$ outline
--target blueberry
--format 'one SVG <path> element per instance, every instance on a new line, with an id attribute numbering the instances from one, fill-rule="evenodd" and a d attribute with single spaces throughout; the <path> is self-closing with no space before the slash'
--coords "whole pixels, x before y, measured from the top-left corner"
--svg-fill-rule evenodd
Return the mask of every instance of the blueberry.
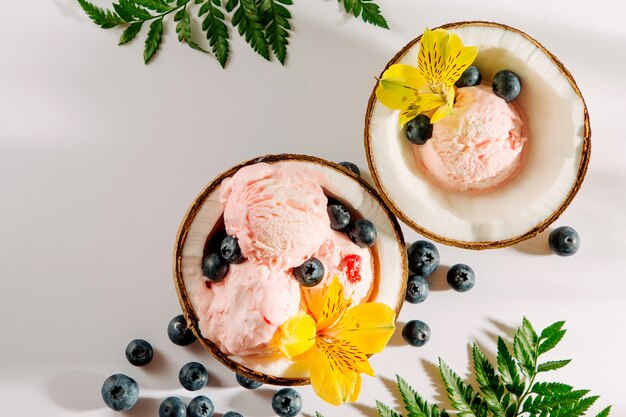
<path id="1" fill-rule="evenodd" d="M 222 416 L 225 417 L 243 417 L 243 415 L 237 412 L 233 411 L 228 411 Z"/>
<path id="2" fill-rule="evenodd" d="M 102 398 L 108 407 L 116 411 L 123 411 L 128 410 L 134 406 L 139 397 L 139 387 L 135 380 L 123 374 L 113 374 L 104 381 L 101 391 Z"/>
<path id="3" fill-rule="evenodd" d="M 409 268 L 413 273 L 423 277 L 427 277 L 432 274 L 439 265 L 440 257 L 437 249 L 431 242 L 420 240 L 410 245 L 408 249 L 408 260 Z"/>
<path id="4" fill-rule="evenodd" d="M 330 220 L 330 226 L 332 230 L 338 231 L 343 230 L 350 223 L 351 217 L 349 212 L 343 205 L 339 204 L 331 204 L 327 206 L 327 210 Z"/>
<path id="5" fill-rule="evenodd" d="M 293 268 L 292 272 L 295 277 L 302 286 L 307 287 L 312 287 L 320 283 L 324 276 L 324 267 L 322 263 L 316 258 L 312 257 L 306 261 L 301 265 L 297 267 Z"/>
<path id="6" fill-rule="evenodd" d="M 360 176 L 360 170 L 357 165 L 351 162 L 343 161 L 345 162 L 341 162 L 338 164 L 348 169 L 358 176 Z"/>
<path id="7" fill-rule="evenodd" d="M 475 282 L 475 275 L 473 270 L 468 266 L 464 264 L 456 264 L 449 269 L 447 273 L 447 281 L 451 288 L 459 292 L 465 292 L 470 290 L 474 286 Z"/>
<path id="8" fill-rule="evenodd" d="M 189 404 L 187 409 L 188 413 L 188 417 L 212 417 L 214 413 L 214 405 L 212 401 L 206 396 L 201 395 L 192 399 Z"/>
<path id="9" fill-rule="evenodd" d="M 563 226 L 553 230 L 549 236 L 549 247 L 557 256 L 570 256 L 576 253 L 580 246 L 580 239 L 578 233 L 572 228 L 567 226 Z"/>
<path id="10" fill-rule="evenodd" d="M 189 362 L 180 369 L 178 378 L 181 385 L 186 389 L 192 391 L 196 391 L 204 387 L 208 380 L 208 373 L 205 367 L 201 364 L 197 362 Z"/>
<path id="11" fill-rule="evenodd" d="M 494 93 L 503 99 L 508 103 L 516 99 L 519 95 L 521 91 L 521 82 L 517 75 L 513 72 L 508 70 L 502 70 L 495 74 L 492 86 Z"/>
<path id="12" fill-rule="evenodd" d="M 262 382 L 256 381 L 252 379 L 237 373 L 236 376 L 236 380 L 240 386 L 241 386 L 247 389 L 256 389 L 262 386 L 263 384 Z"/>
<path id="13" fill-rule="evenodd" d="M 407 302 L 414 304 L 420 303 L 424 301 L 427 297 L 429 293 L 429 287 L 428 283 L 425 278 L 419 275 L 410 275 L 408 279 L 406 293 L 405 298 Z"/>
<path id="14" fill-rule="evenodd" d="M 363 248 L 367 247 L 371 247 L 374 243 L 376 239 L 377 235 L 377 231 L 373 223 L 368 220 L 362 219 L 354 222 L 348 228 L 348 235 L 352 242 Z"/>
<path id="15" fill-rule="evenodd" d="M 147 364 L 152 360 L 153 356 L 153 349 L 150 343 L 142 339 L 135 339 L 130 342 L 127 346 L 125 352 L 126 357 L 129 362 L 133 365 L 138 366 L 143 366 Z"/>
<path id="16" fill-rule="evenodd" d="M 422 321 L 418 320 L 411 320 L 405 324 L 403 328 L 402 333 L 403 338 L 409 345 L 418 347 L 422 346 L 427 343 L 430 337 L 430 329 L 428 325 Z"/>
<path id="17" fill-rule="evenodd" d="M 176 397 L 168 397 L 161 402 L 159 409 L 159 417 L 187 417 L 187 409 L 184 403 L 180 398 Z"/>
<path id="18" fill-rule="evenodd" d="M 187 326 L 187 322 L 184 315 L 180 314 L 171 320 L 168 325 L 168 336 L 171 341 L 175 344 L 181 346 L 185 346 L 189 345 L 195 341 L 196 337 L 193 333 L 191 329 Z"/>
<path id="19" fill-rule="evenodd" d="M 405 132 L 406 136 L 411 143 L 418 145 L 422 145 L 426 143 L 428 139 L 432 137 L 433 126 L 430 122 L 430 118 L 423 114 L 419 114 L 414 118 L 407 123 Z"/>
<path id="20" fill-rule="evenodd" d="M 233 236 L 226 236 L 223 240 L 220 247 L 220 253 L 222 257 L 226 262 L 234 264 L 238 264 L 242 263 L 246 259 L 242 256 L 240 247 L 238 243 L 238 239 Z"/>
<path id="21" fill-rule="evenodd" d="M 302 410 L 302 399 L 299 393 L 292 388 L 283 388 L 275 393 L 272 399 L 272 407 L 275 413 L 280 417 L 292 417 L 297 415 Z"/>
<path id="22" fill-rule="evenodd" d="M 203 259 L 202 264 L 202 271 L 204 276 L 210 281 L 215 282 L 219 282 L 223 280 L 227 273 L 229 268 L 228 263 L 219 255 L 221 254 L 213 253 L 208 255 Z"/>
<path id="23" fill-rule="evenodd" d="M 482 80 L 482 76 L 480 72 L 477 67 L 473 66 L 469 66 L 461 75 L 459 79 L 456 81 L 455 86 L 460 88 L 464 87 L 473 86 L 480 84 Z"/>

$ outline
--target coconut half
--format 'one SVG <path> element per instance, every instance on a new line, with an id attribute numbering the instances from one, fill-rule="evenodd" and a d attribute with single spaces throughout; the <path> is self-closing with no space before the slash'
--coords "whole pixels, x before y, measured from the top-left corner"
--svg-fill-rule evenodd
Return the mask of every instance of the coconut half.
<path id="1" fill-rule="evenodd" d="M 440 26 L 459 36 L 465 45 L 478 47 L 478 55 L 474 63 L 482 73 L 483 81 L 491 82 L 496 71 L 508 69 L 517 73 L 522 82 L 522 93 L 515 101 L 527 116 L 528 150 L 525 165 L 517 177 L 504 186 L 486 193 L 468 193 L 447 191 L 432 183 L 417 165 L 409 142 L 398 127 L 398 111 L 387 108 L 377 100 L 374 88 L 368 104 L 365 121 L 365 146 L 369 167 L 374 180 L 386 202 L 399 218 L 420 234 L 441 243 L 471 249 L 499 248 L 515 244 L 536 235 L 558 218 L 575 196 L 584 178 L 590 155 L 590 130 L 588 112 L 580 91 L 570 73 L 556 57 L 534 39 L 521 31 L 502 24 L 487 22 L 460 22 Z M 385 69 L 393 64 L 400 63 L 416 66 L 420 36 L 409 43 L 392 58 Z"/>
<path id="2" fill-rule="evenodd" d="M 281 356 L 260 358 L 229 356 L 220 351 L 218 347 L 199 332 L 196 308 L 188 291 L 202 279 L 201 264 L 206 245 L 213 234 L 223 228 L 222 218 L 223 208 L 219 200 L 220 183 L 245 166 L 261 162 L 280 165 L 295 165 L 305 168 L 315 176 L 327 195 L 339 200 L 360 217 L 369 219 L 375 224 L 378 234 L 375 245 L 370 249 L 373 261 L 374 283 L 370 301 L 384 302 L 399 313 L 405 295 L 408 272 L 406 253 L 402 232 L 396 219 L 375 189 L 342 166 L 319 158 L 302 155 L 282 154 L 265 156 L 244 162 L 219 175 L 198 195 L 185 215 L 179 229 L 174 250 L 174 279 L 182 309 L 188 323 L 204 347 L 217 359 L 233 371 L 262 382 L 278 385 L 301 385 L 309 383 L 308 369 Z"/>

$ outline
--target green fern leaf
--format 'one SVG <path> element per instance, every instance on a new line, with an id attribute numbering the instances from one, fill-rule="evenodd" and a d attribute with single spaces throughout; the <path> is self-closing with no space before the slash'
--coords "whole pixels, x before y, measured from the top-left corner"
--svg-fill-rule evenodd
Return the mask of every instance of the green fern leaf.
<path id="1" fill-rule="evenodd" d="M 402 417 L 402 415 L 396 412 L 389 407 L 383 403 L 379 401 L 376 401 L 376 408 L 378 412 L 380 417 Z"/>
<path id="2" fill-rule="evenodd" d="M 144 63 L 147 64 L 154 56 L 158 50 L 161 43 L 163 30 L 163 17 L 155 20 L 150 24 L 150 28 L 145 42 L 144 51 Z"/>
<path id="3" fill-rule="evenodd" d="M 382 14 L 378 5 L 371 0 L 337 0 L 343 5 L 346 12 L 362 19 L 365 22 L 382 28 L 389 29 L 388 23 Z"/>
<path id="4" fill-rule="evenodd" d="M 538 365 L 537 370 L 537 372 L 545 372 L 555 370 L 562 368 L 571 362 L 571 360 L 566 360 L 550 361 Z"/>
<path id="5" fill-rule="evenodd" d="M 137 22 L 129 25 L 124 31 L 121 36 L 119 41 L 119 45 L 122 45 L 127 43 L 131 41 L 135 38 L 142 28 L 143 22 Z"/>
<path id="6" fill-rule="evenodd" d="M 124 23 L 126 21 L 115 12 L 111 11 L 100 8 L 85 0 L 77 0 L 82 9 L 93 22 L 102 28 L 108 29 Z"/>
<path id="7" fill-rule="evenodd" d="M 291 15 L 289 11 L 284 5 L 292 5 L 292 0 L 259 0 L 259 11 L 261 14 L 261 22 L 265 30 L 265 35 L 268 43 L 271 47 L 274 54 L 283 66 L 286 61 L 289 32 L 291 28 L 289 21 Z"/>
<path id="8" fill-rule="evenodd" d="M 252 48 L 252 49 L 268 61 L 270 59 L 269 48 L 264 29 L 260 16 L 258 7 L 255 0 L 240 0 L 239 4 L 232 17 L 232 25 L 237 28 L 239 33 Z"/>
<path id="9" fill-rule="evenodd" d="M 448 392 L 448 396 L 453 406 L 460 412 L 457 414 L 461 417 L 477 417 L 482 406 L 482 402 L 479 396 L 473 392 L 472 388 L 463 382 L 459 376 L 450 369 L 444 361 L 440 357 L 439 364 L 440 373 L 447 391 Z"/>
<path id="10" fill-rule="evenodd" d="M 229 45 L 228 40 L 229 38 L 227 26 L 224 22 L 225 16 L 218 6 L 214 5 L 210 0 L 206 0 L 202 5 L 199 11 L 199 16 L 201 17 L 206 14 L 202 23 L 202 30 L 206 32 L 206 36 L 209 41 L 209 44 L 213 53 L 222 67 L 224 68 L 228 59 L 229 53 Z"/>
<path id="11" fill-rule="evenodd" d="M 477 381 L 481 390 L 483 399 L 487 404 L 492 413 L 497 417 L 505 417 L 505 410 L 509 403 L 503 403 L 505 399 L 505 390 L 500 378 L 496 375 L 493 367 L 482 352 L 475 343 L 472 348 L 472 353 L 474 369 Z"/>

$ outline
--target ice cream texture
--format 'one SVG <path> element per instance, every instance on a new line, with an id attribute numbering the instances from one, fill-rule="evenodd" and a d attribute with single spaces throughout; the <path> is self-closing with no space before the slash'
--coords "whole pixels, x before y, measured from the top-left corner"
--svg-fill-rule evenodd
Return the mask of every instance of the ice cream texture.
<path id="1" fill-rule="evenodd" d="M 527 140 L 522 131 L 523 121 L 515 105 L 507 103 L 493 93 L 491 87 L 483 85 L 458 89 L 452 114 L 433 124 L 432 138 L 423 145 L 413 145 L 414 156 L 432 179 L 443 188 L 454 191 L 466 191 L 490 189 L 511 180 L 519 171 L 525 154 L 524 150 Z"/>
<path id="2" fill-rule="evenodd" d="M 325 274 L 321 284 L 304 290 L 303 294 L 307 302 L 312 297 L 324 295 L 322 293 L 332 281 L 333 277 L 337 277 L 344 288 L 345 293 L 355 305 L 368 300 L 372 289 L 374 276 L 371 253 L 367 248 L 361 248 L 352 242 L 345 234 L 333 231 L 328 239 L 313 256 L 321 261 L 325 269 Z"/>
<path id="3" fill-rule="evenodd" d="M 221 199 L 224 206 L 224 220 L 227 233 L 237 237 L 244 257 L 253 261 L 276 266 L 283 269 L 296 267 L 311 257 L 328 237 L 330 232 L 330 221 L 326 210 L 327 199 L 315 178 L 305 170 L 291 167 L 277 167 L 264 163 L 259 163 L 242 168 L 231 178 L 224 181 L 221 190 Z"/>
<path id="4" fill-rule="evenodd" d="M 221 282 L 211 284 L 210 288 L 203 290 L 201 306 L 199 310 L 199 327 L 202 335 L 215 343 L 225 354 L 241 356 L 272 353 L 271 342 L 278 327 L 298 312 L 301 298 L 299 284 L 285 271 L 276 268 L 249 262 L 231 265 L 227 277 Z"/>
<path id="5" fill-rule="evenodd" d="M 208 284 L 199 273 L 197 282 L 189 290 L 196 306 L 200 331 L 204 337 L 214 342 L 223 353 L 240 357 L 273 355 L 276 351 L 274 339 L 280 326 L 300 311 L 307 311 L 306 301 L 321 294 L 336 275 L 344 286 L 346 297 L 351 297 L 353 305 L 367 301 L 372 291 L 374 280 L 372 257 L 369 249 L 357 246 L 345 234 L 331 230 L 327 209 L 327 199 L 320 184 L 320 180 L 303 168 L 256 163 L 242 168 L 231 177 L 223 181 L 220 190 L 220 200 L 224 208 L 224 222 L 227 233 L 236 237 L 246 260 L 240 264 L 230 264 L 229 271 L 222 282 Z M 318 258 L 324 264 L 325 274 L 323 281 L 315 287 L 303 289 L 292 274 L 292 268 L 301 264 L 312 256 Z"/>

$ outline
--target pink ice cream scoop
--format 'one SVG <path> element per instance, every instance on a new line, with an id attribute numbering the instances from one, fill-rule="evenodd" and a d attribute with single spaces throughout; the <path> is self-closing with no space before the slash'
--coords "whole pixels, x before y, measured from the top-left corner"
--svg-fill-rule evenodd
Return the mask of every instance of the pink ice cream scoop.
<path id="1" fill-rule="evenodd" d="M 490 87 L 483 85 L 458 89 L 452 114 L 433 124 L 432 138 L 423 145 L 413 146 L 416 159 L 421 162 L 430 177 L 443 188 L 455 191 L 481 190 L 494 187 L 512 179 L 519 170 L 523 161 L 526 138 L 522 133 L 523 121 L 515 107 L 494 94 Z"/>
<path id="2" fill-rule="evenodd" d="M 371 253 L 368 248 L 362 248 L 355 244 L 343 233 L 332 231 L 329 238 L 313 256 L 320 260 L 324 266 L 325 274 L 321 283 L 313 287 L 303 289 L 303 296 L 307 302 L 313 297 L 321 296 L 331 282 L 336 275 L 344 287 L 344 294 L 352 299 L 353 305 L 367 301 L 371 293 L 374 277 Z"/>
<path id="3" fill-rule="evenodd" d="M 221 188 L 221 200 L 224 207 L 224 220 L 227 234 L 237 236 L 243 256 L 252 261 L 285 269 L 296 267 L 311 257 L 314 253 L 328 237 L 331 229 L 326 207 L 327 199 L 321 187 L 312 175 L 306 169 L 288 166 L 276 166 L 264 163 L 258 163 L 240 169 L 233 177 L 223 181 Z"/>
<path id="4" fill-rule="evenodd" d="M 200 330 L 203 336 L 214 342 L 226 354 L 241 356 L 270 354 L 276 350 L 271 344 L 274 335 L 279 326 L 298 312 L 301 298 L 299 283 L 287 272 L 275 268 L 246 261 L 240 264 L 231 264 L 226 278 L 218 283 L 212 283 L 209 288 L 197 288 L 203 293 L 195 295 L 199 301 L 198 316 Z"/>

